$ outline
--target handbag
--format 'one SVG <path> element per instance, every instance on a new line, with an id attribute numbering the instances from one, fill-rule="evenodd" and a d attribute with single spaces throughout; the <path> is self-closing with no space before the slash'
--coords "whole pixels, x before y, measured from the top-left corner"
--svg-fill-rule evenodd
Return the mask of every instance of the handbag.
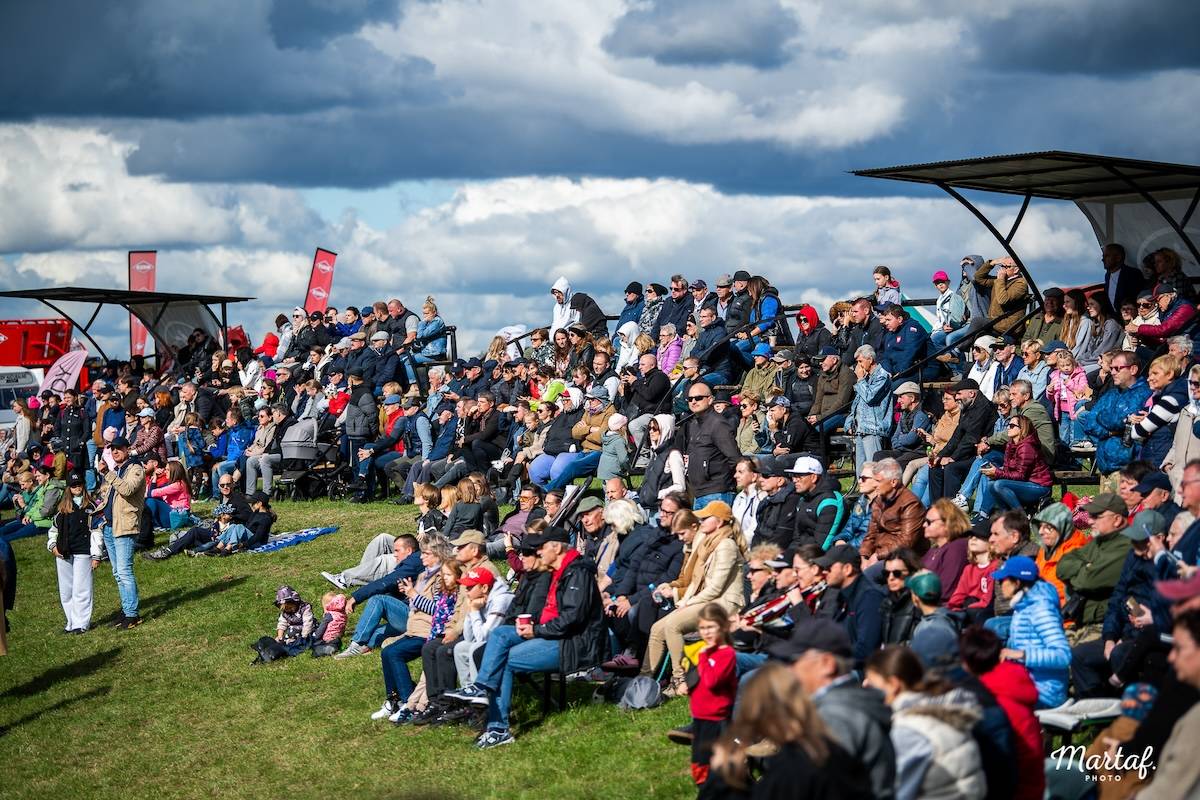
<path id="1" fill-rule="evenodd" d="M 1081 594 L 1076 594 L 1069 597 L 1062 609 L 1062 615 L 1064 623 L 1069 622 L 1080 623 L 1086 603 L 1086 599 Z"/>

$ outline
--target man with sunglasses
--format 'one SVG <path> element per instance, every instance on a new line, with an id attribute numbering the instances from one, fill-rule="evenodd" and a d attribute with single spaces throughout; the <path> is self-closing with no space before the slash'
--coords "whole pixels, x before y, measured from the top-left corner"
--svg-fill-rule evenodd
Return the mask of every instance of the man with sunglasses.
<path id="1" fill-rule="evenodd" d="M 674 325 L 679 332 L 685 330 L 688 318 L 692 316 L 695 310 L 693 295 L 689 292 L 687 279 L 683 275 L 677 274 L 671 277 L 669 295 L 664 301 L 650 334 L 653 339 L 657 342 L 661 327 L 669 323 Z"/>
<path id="2" fill-rule="evenodd" d="M 733 429 L 717 414 L 713 412 L 713 391 L 706 383 L 698 381 L 689 388 L 686 398 L 691 416 L 680 425 L 676 434 L 676 446 L 684 455 L 688 487 L 695 498 L 694 508 L 698 510 L 714 500 L 720 500 L 728 504 L 732 502 L 734 493 L 733 469 L 741 456 L 734 437 Z"/>
<path id="3" fill-rule="evenodd" d="M 1143 409 L 1152 392 L 1145 378 L 1140 375 L 1140 365 L 1136 354 L 1129 351 L 1119 351 L 1112 357 L 1111 368 L 1113 387 L 1100 395 L 1091 409 L 1080 413 L 1075 422 L 1096 448 L 1096 461 L 1099 470 L 1105 474 L 1122 469 L 1132 458 L 1132 448 L 1124 445 L 1123 440 L 1126 427 L 1129 423 L 1129 417 Z"/>

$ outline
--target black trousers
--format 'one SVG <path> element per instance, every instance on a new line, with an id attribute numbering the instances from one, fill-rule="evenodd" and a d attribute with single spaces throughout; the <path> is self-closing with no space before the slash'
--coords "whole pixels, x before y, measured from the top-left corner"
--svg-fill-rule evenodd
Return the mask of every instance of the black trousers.
<path id="1" fill-rule="evenodd" d="M 423 669 L 426 680 L 426 693 L 430 701 L 437 700 L 443 694 L 454 689 L 457 683 L 457 672 L 453 652 L 453 644 L 444 644 L 441 636 L 429 640 L 423 645 L 421 653 Z"/>
<path id="2" fill-rule="evenodd" d="M 954 462 L 944 467 L 932 467 L 929 472 L 929 488 L 931 500 L 947 497 L 953 498 L 961 488 L 966 476 L 974 460 L 974 455 Z"/>
<path id="3" fill-rule="evenodd" d="M 168 552 L 172 555 L 176 555 L 185 550 L 195 548 L 213 541 L 215 537 L 212 529 L 204 527 L 197 526 L 190 529 L 168 545 Z"/>
<path id="4" fill-rule="evenodd" d="M 491 462 L 499 458 L 502 452 L 501 448 L 490 442 L 475 440 L 470 443 L 469 447 L 464 447 L 462 451 L 463 458 L 474 471 L 482 472 L 486 474 L 491 467 Z"/>

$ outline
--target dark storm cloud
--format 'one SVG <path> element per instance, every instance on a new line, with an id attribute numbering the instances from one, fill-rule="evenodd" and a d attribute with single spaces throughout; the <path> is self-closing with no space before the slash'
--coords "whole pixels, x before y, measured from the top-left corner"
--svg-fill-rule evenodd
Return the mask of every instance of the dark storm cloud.
<path id="1" fill-rule="evenodd" d="M 175 0 L 146 0 L 120 4 L 98 3 L 87 0 L 61 0 L 55 3 L 7 3 L 0 29 L 0 48 L 9 66 L 0 71 L 0 120 L 22 120 L 38 117 L 71 116 L 188 118 L 212 114 L 295 113 L 330 107 L 364 107 L 399 101 L 426 101 L 438 95 L 431 65 L 422 59 L 392 59 L 361 38 L 344 36 L 326 40 L 315 30 L 321 20 L 337 19 L 336 31 L 356 30 L 367 20 L 377 18 L 384 3 L 367 0 L 307 0 L 299 9 L 281 13 L 275 30 L 268 24 L 269 0 L 208 0 L 201 4 Z M 279 47 L 275 39 L 320 46 L 313 51 Z M 55 12 L 52 25 L 47 10 L 52 4 Z M 348 13 L 357 5 L 360 17 Z"/>
<path id="2" fill-rule="evenodd" d="M 1200 49 L 1195 42 L 1200 26 L 1200 4 L 1190 0 L 1097 0 L 1089 3 L 1063 4 L 1040 8 L 1026 8 L 1005 19 L 979 23 L 978 44 L 990 67 L 1001 70 L 1026 70 L 1042 72 L 1116 75 L 1200 66 Z"/>
<path id="3" fill-rule="evenodd" d="M 442 179 L 485 179 L 522 175 L 634 177 L 675 177 L 714 184 L 726 191 L 776 194 L 820 191 L 819 181 L 846 182 L 845 170 L 862 163 L 846 161 L 838 154 L 819 160 L 802 153 L 758 142 L 696 145 L 681 145 L 626 133 L 594 130 L 566 117 L 526 114 L 496 115 L 460 108 L 430 108 L 408 111 L 317 114 L 300 117 L 224 118 L 178 123 L 157 122 L 117 134 L 140 136 L 140 144 L 127 161 L 133 174 L 160 174 L 179 181 L 260 181 L 276 185 L 366 188 L 383 186 L 399 180 Z"/>
<path id="4" fill-rule="evenodd" d="M 602 44 L 609 53 L 622 57 L 648 57 L 663 65 L 712 66 L 733 63 L 764 69 L 779 67 L 788 61 L 786 43 L 800 31 L 795 17 L 775 0 L 740 0 L 734 7 L 722 0 L 659 0 L 648 6 L 634 8 L 621 17 Z"/>
<path id="5" fill-rule="evenodd" d="M 366 23 L 396 21 L 399 15 L 400 5 L 398 0 L 274 0 L 267 19 L 276 44 L 281 47 L 311 48 L 321 46 L 335 36 L 357 32 Z"/>

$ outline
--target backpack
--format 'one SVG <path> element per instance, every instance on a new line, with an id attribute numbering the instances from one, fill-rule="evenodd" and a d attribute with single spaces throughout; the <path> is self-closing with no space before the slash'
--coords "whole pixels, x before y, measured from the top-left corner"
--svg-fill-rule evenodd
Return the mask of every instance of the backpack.
<path id="1" fill-rule="evenodd" d="M 614 680 L 614 685 L 608 692 L 609 698 L 614 698 L 618 706 L 624 710 L 637 710 L 654 708 L 661 704 L 663 700 L 661 689 L 657 681 L 651 677 L 643 675 L 631 678 L 619 678 Z"/>

